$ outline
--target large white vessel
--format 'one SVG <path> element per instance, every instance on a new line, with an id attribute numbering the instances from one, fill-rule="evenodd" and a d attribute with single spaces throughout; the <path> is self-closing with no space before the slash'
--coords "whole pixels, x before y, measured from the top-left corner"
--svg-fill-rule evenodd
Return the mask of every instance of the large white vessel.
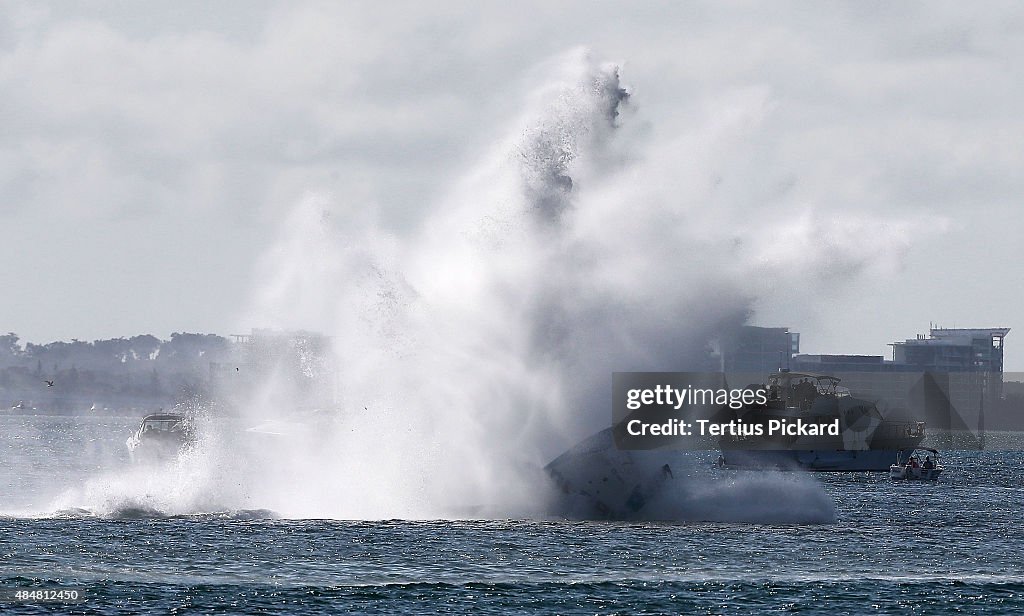
<path id="1" fill-rule="evenodd" d="M 771 421 L 801 422 L 811 424 L 839 423 L 839 434 L 792 435 L 764 432 L 764 436 L 724 436 L 720 442 L 725 466 L 736 468 L 761 468 L 802 469 L 816 471 L 868 471 L 885 472 L 898 457 L 907 457 L 925 438 L 925 423 L 918 421 L 894 421 L 884 418 L 874 402 L 851 395 L 836 376 L 784 371 L 770 375 L 768 382 L 768 402 L 763 405 L 747 405 L 736 412 L 736 418 L 748 424 L 767 424 Z"/>

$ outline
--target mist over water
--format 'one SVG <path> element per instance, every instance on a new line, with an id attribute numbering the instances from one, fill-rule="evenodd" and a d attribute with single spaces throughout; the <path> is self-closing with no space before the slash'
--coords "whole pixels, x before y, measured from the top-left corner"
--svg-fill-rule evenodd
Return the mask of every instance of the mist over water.
<path id="1" fill-rule="evenodd" d="M 875 228 L 867 221 L 853 221 L 872 238 L 856 245 L 822 229 L 827 223 L 810 212 L 782 223 L 741 194 L 717 191 L 711 176 L 766 112 L 763 97 L 742 94 L 690 135 L 664 137 L 652 132 L 615 66 L 594 61 L 585 50 L 572 50 L 545 65 L 506 134 L 438 202 L 425 202 L 421 225 L 403 234 L 381 226 L 370 204 L 347 202 L 344 196 L 311 193 L 297 203 L 259 268 L 257 293 L 241 325 L 315 331 L 331 335 L 338 364 L 338 415 L 312 419 L 296 415 L 287 385 L 273 379 L 254 392 L 244 410 L 250 425 L 271 420 L 280 428 L 273 434 L 245 433 L 208 421 L 205 440 L 172 467 L 94 478 L 59 501 L 59 508 L 88 507 L 103 511 L 134 508 L 172 514 L 228 510 L 270 510 L 284 517 L 366 519 L 546 515 L 553 489 L 542 466 L 583 437 L 609 426 L 611 372 L 686 370 L 703 351 L 708 341 L 745 323 L 773 289 L 809 303 L 822 300 L 820 287 L 811 293 L 787 283 L 795 271 L 814 280 L 850 277 L 893 259 L 905 245 L 899 223 Z M 835 509 L 812 478 L 794 477 L 714 483 L 695 479 L 681 495 L 656 510 L 667 518 L 778 522 L 831 521 Z M 768 493 L 787 493 L 793 509 L 764 505 Z"/>
<path id="2" fill-rule="evenodd" d="M 644 518 L 651 520 L 675 520 L 767 524 L 823 524 L 836 522 L 836 508 L 832 500 L 824 491 L 820 483 L 803 473 L 786 473 L 753 471 L 727 477 L 705 478 L 693 478 L 662 492 L 643 511 Z"/>

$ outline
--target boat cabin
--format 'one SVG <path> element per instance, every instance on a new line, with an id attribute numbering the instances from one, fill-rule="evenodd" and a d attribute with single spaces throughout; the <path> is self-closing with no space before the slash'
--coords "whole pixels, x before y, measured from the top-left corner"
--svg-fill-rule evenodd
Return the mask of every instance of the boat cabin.
<path id="1" fill-rule="evenodd" d="M 830 375 L 784 371 L 769 375 L 767 389 L 769 402 L 782 402 L 785 406 L 807 410 L 819 396 L 833 396 L 838 397 L 849 396 L 851 392 L 847 388 L 839 386 L 840 378 Z"/>

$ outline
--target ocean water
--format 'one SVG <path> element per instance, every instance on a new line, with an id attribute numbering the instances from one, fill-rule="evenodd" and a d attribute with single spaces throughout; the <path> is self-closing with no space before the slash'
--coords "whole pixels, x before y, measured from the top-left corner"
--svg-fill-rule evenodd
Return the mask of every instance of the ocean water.
<path id="1" fill-rule="evenodd" d="M 169 514 L 128 499 L 93 507 L 67 507 L 68 491 L 125 463 L 124 442 L 136 418 L 2 416 L 0 426 L 0 589 L 62 586 L 80 588 L 86 599 L 76 604 L 11 603 L 0 605 L 3 614 L 66 613 L 84 614 L 145 613 L 480 613 L 641 614 L 674 613 L 934 614 L 957 613 L 1018 614 L 1024 611 L 1024 475 L 1020 450 L 945 452 L 946 477 L 936 484 L 892 482 L 880 474 L 816 474 L 808 477 L 835 503 L 835 521 L 816 524 L 729 523 L 718 521 L 611 522 L 546 519 L 377 520 L 282 519 L 275 511 L 257 508 Z M 710 451 L 698 462 L 710 481 L 748 485 L 779 480 L 770 474 L 714 470 Z M 789 499 L 783 481 L 760 493 L 762 499 Z M 989 439 L 995 447 L 1017 447 L 1019 434 Z"/>

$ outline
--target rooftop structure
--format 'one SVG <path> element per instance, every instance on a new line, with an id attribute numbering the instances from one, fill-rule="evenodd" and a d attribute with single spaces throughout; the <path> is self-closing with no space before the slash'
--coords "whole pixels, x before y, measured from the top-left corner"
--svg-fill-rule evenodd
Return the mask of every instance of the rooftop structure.
<path id="1" fill-rule="evenodd" d="M 920 335 L 916 338 L 892 343 L 893 351 L 893 362 L 913 366 L 919 369 L 943 371 L 973 371 L 1003 373 L 1003 347 L 1004 339 L 1009 332 L 1010 328 L 981 328 L 959 329 L 931 328 L 928 336 Z"/>

